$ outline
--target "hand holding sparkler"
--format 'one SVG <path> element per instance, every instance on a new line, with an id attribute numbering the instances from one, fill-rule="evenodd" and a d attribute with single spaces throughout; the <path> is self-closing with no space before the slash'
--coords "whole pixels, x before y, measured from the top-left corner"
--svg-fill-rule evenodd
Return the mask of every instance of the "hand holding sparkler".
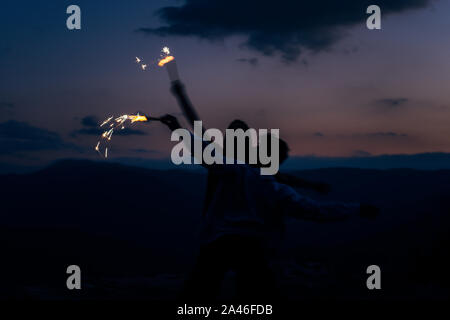
<path id="1" fill-rule="evenodd" d="M 195 109 L 189 99 L 184 89 L 184 87 L 181 81 L 177 80 L 172 82 L 171 90 L 174 95 L 176 98 L 182 110 L 190 125 L 193 127 L 194 123 L 194 121 L 199 121 L 200 119 Z"/>
<path id="2" fill-rule="evenodd" d="M 181 128 L 181 126 L 178 121 L 177 118 L 169 114 L 167 114 L 160 118 L 159 119 L 160 121 L 167 126 L 168 126 L 171 131 L 174 131 L 180 128 Z"/>

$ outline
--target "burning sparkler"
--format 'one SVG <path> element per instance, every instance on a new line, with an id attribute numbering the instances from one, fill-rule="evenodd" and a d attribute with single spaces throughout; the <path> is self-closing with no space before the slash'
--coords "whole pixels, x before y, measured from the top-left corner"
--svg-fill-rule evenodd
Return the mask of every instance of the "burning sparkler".
<path id="1" fill-rule="evenodd" d="M 100 149 L 102 142 L 108 143 L 112 138 L 113 133 L 117 131 L 125 129 L 127 123 L 132 124 L 136 122 L 148 122 L 151 120 L 159 121 L 161 118 L 151 117 L 137 113 L 136 115 L 124 115 L 114 118 L 114 116 L 109 117 L 99 125 L 102 127 L 109 124 L 109 127 L 102 134 L 99 141 L 95 147 L 95 149 L 101 156 L 108 157 L 108 147 L 106 147 L 104 153 L 101 152 Z"/>
<path id="2" fill-rule="evenodd" d="M 138 113 L 135 115 L 124 115 L 114 118 L 114 116 L 109 117 L 100 124 L 100 127 L 107 127 L 101 136 L 94 149 L 102 156 L 106 158 L 108 157 L 108 147 L 105 147 L 104 153 L 101 152 L 101 146 L 103 142 L 107 143 L 112 140 L 113 133 L 124 129 L 128 123 L 132 124 L 136 122 L 148 122 L 151 120 L 159 121 L 161 118 L 149 117 Z M 157 62 L 158 66 L 162 67 L 166 66 L 169 77 L 171 81 L 176 81 L 179 77 L 175 59 L 170 50 L 166 45 L 161 51 L 160 58 Z M 147 69 L 148 65 L 142 58 L 136 56 L 135 61 L 144 72 Z M 150 65 L 156 64 L 154 61 Z"/>
<path id="3" fill-rule="evenodd" d="M 179 79 L 179 77 L 176 63 L 175 59 L 173 55 L 171 55 L 170 49 L 167 47 L 163 47 L 161 51 L 161 58 L 158 63 L 159 68 L 160 67 L 164 67 L 165 65 L 169 76 L 170 81 L 175 81 Z"/>
<path id="4" fill-rule="evenodd" d="M 162 67 L 166 64 L 174 60 L 174 57 L 172 56 L 168 56 L 164 58 L 159 61 L 158 66 Z"/>
<path id="5" fill-rule="evenodd" d="M 161 49 L 160 57 L 157 61 L 153 61 L 149 64 L 143 61 L 145 60 L 139 57 L 135 57 L 135 59 L 136 63 L 140 65 L 140 68 L 145 72 L 150 64 L 152 66 L 157 64 L 160 68 L 166 66 L 167 71 L 169 75 L 170 80 L 173 81 L 178 80 L 179 76 L 178 77 L 178 72 L 174 56 L 172 55 L 170 49 L 166 46 Z"/>

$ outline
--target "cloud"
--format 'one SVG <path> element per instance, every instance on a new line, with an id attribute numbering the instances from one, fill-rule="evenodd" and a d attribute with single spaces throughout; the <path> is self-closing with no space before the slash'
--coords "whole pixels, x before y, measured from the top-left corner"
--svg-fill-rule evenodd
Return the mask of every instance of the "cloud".
<path id="1" fill-rule="evenodd" d="M 268 56 L 280 54 L 284 61 L 295 61 L 305 48 L 316 52 L 328 49 L 344 36 L 346 28 L 359 24 L 364 24 L 367 17 L 366 10 L 368 6 L 373 4 L 372 0 L 349 1 L 321 0 L 312 1 L 286 0 L 275 1 L 271 0 L 186 0 L 182 7 L 168 6 L 160 9 L 155 13 L 165 25 L 157 28 L 139 28 L 139 32 L 164 36 L 190 36 L 204 39 L 217 40 L 232 36 L 245 36 L 244 46 Z M 434 0 L 379 0 L 375 3 L 381 7 L 383 17 L 388 14 L 399 13 L 406 10 L 424 8 Z"/>
<path id="2" fill-rule="evenodd" d="M 63 141 L 59 134 L 51 131 L 33 126 L 25 122 L 19 122 L 14 120 L 10 120 L 6 122 L 0 123 L 0 154 L 11 154 L 24 151 L 55 150 L 74 148 L 74 146 Z"/>
<path id="3" fill-rule="evenodd" d="M 99 136 L 103 134 L 104 130 L 103 130 L 99 128 L 81 128 L 83 129 L 79 129 L 72 132 L 70 136 L 75 137 L 79 135 L 97 135 Z"/>
<path id="4" fill-rule="evenodd" d="M 120 130 L 114 133 L 114 135 L 118 136 L 122 136 L 139 135 L 147 135 L 147 133 L 143 131 L 135 129 L 128 128 L 124 128 L 126 129 Z"/>
<path id="5" fill-rule="evenodd" d="M 403 106 L 409 102 L 409 99 L 407 98 L 383 98 L 385 99 L 380 99 L 375 101 L 375 104 L 386 109 L 393 109 Z"/>
<path id="6" fill-rule="evenodd" d="M 87 116 L 81 119 L 81 124 L 86 127 L 98 127 L 99 125 L 99 119 L 95 116 Z"/>
<path id="7" fill-rule="evenodd" d="M 8 108 L 10 109 L 15 107 L 15 104 L 11 102 L 0 102 L 0 108 Z"/>
<path id="8" fill-rule="evenodd" d="M 94 135 L 99 136 L 104 133 L 105 129 L 99 127 L 99 120 L 96 116 L 90 115 L 81 119 L 81 124 L 83 128 L 73 131 L 71 134 L 72 137 L 75 137 L 79 135 Z M 125 129 L 114 132 L 114 136 L 121 136 L 142 135 L 147 135 L 147 133 L 143 131 L 129 128 L 125 128 Z"/>
<path id="9" fill-rule="evenodd" d="M 71 135 L 75 137 L 75 136 L 82 135 L 98 135 L 98 136 L 102 135 L 105 130 L 100 128 L 84 128 L 77 130 L 73 131 Z M 140 130 L 133 129 L 129 128 L 125 128 L 125 129 L 117 131 L 114 132 L 114 136 L 122 136 L 141 135 L 147 135 L 147 133 Z"/>
<path id="10" fill-rule="evenodd" d="M 235 60 L 242 63 L 247 63 L 251 65 L 252 66 L 257 66 L 259 64 L 259 60 L 260 59 L 252 57 L 254 58 L 240 58 Z"/>

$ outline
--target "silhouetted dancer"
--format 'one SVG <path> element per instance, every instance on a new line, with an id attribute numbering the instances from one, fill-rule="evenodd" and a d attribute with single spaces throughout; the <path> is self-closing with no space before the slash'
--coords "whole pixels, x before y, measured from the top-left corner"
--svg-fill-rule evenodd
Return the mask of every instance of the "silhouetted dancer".
<path id="1" fill-rule="evenodd" d="M 225 274 L 230 270 L 236 272 L 237 299 L 263 302 L 276 298 L 276 286 L 269 265 L 267 256 L 272 243 L 282 236 L 283 221 L 286 216 L 315 221 L 340 221 L 357 214 L 367 217 L 373 217 L 378 213 L 376 207 L 351 203 L 327 202 L 317 202 L 296 192 L 293 188 L 278 182 L 274 177 L 260 174 L 260 165 L 244 164 L 203 164 L 203 166 L 218 177 L 216 189 L 205 215 L 202 220 L 200 253 L 192 274 L 186 283 L 183 299 L 198 302 L 213 301 L 218 297 Z M 181 127 L 176 118 L 168 114 L 160 119 L 173 131 Z M 288 158 L 288 148 L 286 143 L 280 139 L 280 164 Z M 205 146 L 212 142 L 203 142 Z M 192 135 L 193 140 L 199 138 Z"/>
<path id="2" fill-rule="evenodd" d="M 178 79 L 172 82 L 171 90 L 177 100 L 179 105 L 188 121 L 189 125 L 193 127 L 194 121 L 199 121 L 200 119 L 186 92 L 183 84 Z M 309 181 L 289 174 L 278 172 L 275 176 L 278 182 L 286 184 L 296 188 L 311 189 L 323 194 L 327 194 L 331 189 L 330 184 Z M 217 185 L 217 176 L 212 172 L 208 171 L 207 180 L 207 185 L 205 195 L 203 210 L 203 216 L 204 216 L 210 204 Z M 228 129 L 241 129 L 244 131 L 248 130 L 249 126 L 242 120 L 234 120 L 229 124 Z M 205 128 L 202 128 L 204 133 Z"/>

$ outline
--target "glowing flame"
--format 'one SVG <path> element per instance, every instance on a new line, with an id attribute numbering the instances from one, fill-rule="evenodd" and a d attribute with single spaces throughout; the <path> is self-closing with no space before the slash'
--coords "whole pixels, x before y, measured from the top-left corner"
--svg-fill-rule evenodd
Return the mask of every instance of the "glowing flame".
<path id="1" fill-rule="evenodd" d="M 166 46 L 161 49 L 160 59 L 159 57 L 158 61 L 158 65 L 161 67 L 175 59 L 174 56 L 170 56 L 171 52 L 169 47 Z M 135 60 L 138 65 L 140 65 L 141 69 L 145 71 L 149 65 L 152 66 L 156 63 L 153 61 L 149 64 L 143 61 L 145 59 L 140 58 L 136 56 Z"/>
<path id="2" fill-rule="evenodd" d="M 159 61 L 158 66 L 162 67 L 166 64 L 174 60 L 175 58 L 172 56 L 168 56 L 164 58 Z"/>
<path id="3" fill-rule="evenodd" d="M 132 115 L 127 117 L 131 120 L 131 123 L 138 122 L 147 122 L 148 120 L 146 116 L 137 114 L 138 115 Z"/>

